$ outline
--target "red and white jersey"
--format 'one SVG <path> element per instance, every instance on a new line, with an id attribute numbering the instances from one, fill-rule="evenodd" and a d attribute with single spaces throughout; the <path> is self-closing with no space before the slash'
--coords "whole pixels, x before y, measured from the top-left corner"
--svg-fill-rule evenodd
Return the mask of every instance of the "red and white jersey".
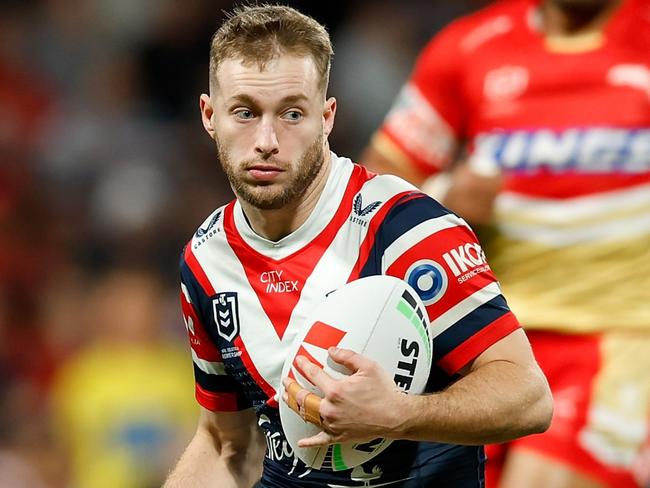
<path id="1" fill-rule="evenodd" d="M 181 262 L 181 305 L 190 340 L 196 380 L 196 398 L 203 407 L 215 411 L 231 411 L 254 407 L 268 442 L 264 481 L 279 486 L 301 486 L 301 482 L 331 483 L 346 487 L 365 473 L 383 482 L 411 479 L 413 469 L 426 469 L 428 451 L 450 449 L 434 443 L 397 442 L 362 468 L 338 472 L 312 471 L 299 462 L 284 439 L 279 419 L 277 390 L 284 361 L 292 341 L 310 313 L 327 293 L 358 277 L 380 274 L 394 275 L 410 283 L 426 304 L 434 338 L 434 360 L 427 391 L 440 390 L 449 384 L 459 370 L 487 348 L 519 327 L 506 303 L 475 236 L 464 221 L 404 181 L 394 176 L 376 176 L 348 160 L 332 154 L 332 168 L 323 192 L 312 214 L 298 230 L 274 243 L 252 231 L 237 200 L 215 211 L 203 224 L 185 248 Z M 457 446 L 476 463 L 476 447 Z M 429 470 L 441 469 L 437 464 Z"/>
<path id="2" fill-rule="evenodd" d="M 567 39 L 547 38 L 540 31 L 539 0 L 503 1 L 451 24 L 428 44 L 375 139 L 375 146 L 390 157 L 399 158 L 430 175 L 449 167 L 459 144 L 466 144 L 469 163 L 479 174 L 503 174 L 506 183 L 495 204 L 496 237 L 487 243 L 486 252 L 511 306 L 524 326 L 586 332 L 650 327 L 650 275 L 647 264 L 650 260 L 650 3 L 646 0 L 623 0 L 602 33 L 567 43 Z"/>

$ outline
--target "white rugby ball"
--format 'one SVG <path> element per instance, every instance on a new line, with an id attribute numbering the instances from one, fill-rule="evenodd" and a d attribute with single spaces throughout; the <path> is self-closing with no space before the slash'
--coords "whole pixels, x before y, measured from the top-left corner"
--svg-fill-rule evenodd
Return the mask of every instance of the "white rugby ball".
<path id="1" fill-rule="evenodd" d="M 283 368 L 282 377 L 291 376 L 303 387 L 322 397 L 321 392 L 301 375 L 293 362 L 298 355 L 304 355 L 322 366 L 325 372 L 337 379 L 351 373 L 330 359 L 326 350 L 331 346 L 353 350 L 379 363 L 392 377 L 399 389 L 406 393 L 419 394 L 424 391 L 429 375 L 432 359 L 432 340 L 425 307 L 415 291 L 406 282 L 391 276 L 379 275 L 359 279 L 349 283 L 329 294 L 324 300 L 308 317 L 303 328 L 297 335 L 293 342 Z M 280 401 L 280 413 L 282 425 L 288 442 L 298 457 L 309 466 L 317 469 L 339 471 L 355 467 L 373 458 L 389 446 L 391 440 L 380 438 L 365 443 L 349 442 L 314 448 L 300 448 L 297 444 L 298 440 L 317 434 L 321 429 L 313 424 L 306 422 L 284 402 Z M 285 388 L 281 386 L 279 394 L 281 399 Z"/>

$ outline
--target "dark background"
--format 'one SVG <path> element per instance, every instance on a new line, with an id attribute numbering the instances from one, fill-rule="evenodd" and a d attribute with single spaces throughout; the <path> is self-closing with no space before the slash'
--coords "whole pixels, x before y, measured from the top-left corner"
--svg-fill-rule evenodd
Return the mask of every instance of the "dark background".
<path id="1" fill-rule="evenodd" d="M 127 358 L 145 356 L 155 342 L 184 354 L 187 380 L 178 395 L 188 399 L 193 416 L 198 408 L 192 398 L 191 363 L 177 301 L 178 291 L 177 265 L 180 249 L 211 210 L 233 198 L 216 160 L 214 148 L 199 122 L 198 96 L 206 90 L 209 39 L 233 2 L 205 0 L 0 0 L 0 487 L 155 487 L 178 455 L 193 429 L 172 416 L 165 421 L 169 430 L 179 429 L 173 440 L 133 419 L 119 442 L 109 436 L 111 418 L 129 417 L 122 398 L 138 403 L 138 395 L 124 389 L 121 382 L 152 374 L 138 371 Z M 326 24 L 336 46 L 329 94 L 338 98 L 338 116 L 330 144 L 336 153 L 357 159 L 409 73 L 416 54 L 430 36 L 455 17 L 486 4 L 478 0 L 306 1 L 286 2 Z M 125 467 L 143 447 L 150 462 L 126 473 L 121 481 L 109 480 L 100 470 L 81 481 L 78 473 L 117 450 Z M 155 352 L 161 376 L 172 361 L 162 351 Z M 106 412 L 83 406 L 101 392 Z M 84 418 L 94 413 L 105 432 L 94 432 Z M 142 383 L 142 393 L 155 389 L 154 379 Z M 98 351 L 109 350 L 108 359 L 97 362 Z M 104 371 L 109 379 L 91 372 Z"/>

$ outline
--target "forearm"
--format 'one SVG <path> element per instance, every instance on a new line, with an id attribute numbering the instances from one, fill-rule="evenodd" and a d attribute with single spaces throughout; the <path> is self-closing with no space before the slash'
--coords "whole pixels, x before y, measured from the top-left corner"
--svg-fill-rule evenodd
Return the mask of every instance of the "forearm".
<path id="1" fill-rule="evenodd" d="M 440 202 L 466 220 L 472 225 L 484 225 L 491 221 L 495 199 L 501 188 L 503 183 L 500 175 L 479 175 L 467 164 L 460 164 L 450 176 L 450 182 L 443 196 L 431 195 L 438 198 Z M 430 188 L 435 176 L 422 187 L 426 192 Z"/>
<path id="2" fill-rule="evenodd" d="M 443 392 L 430 395 L 402 395 L 402 422 L 395 437 L 410 439 L 474 445 L 507 441 L 522 436 L 544 431 L 548 426 L 552 410 L 550 396 L 545 378 L 536 367 L 526 367 L 505 361 L 496 361 L 485 365 L 463 377 Z"/>
<path id="3" fill-rule="evenodd" d="M 222 488 L 250 488 L 261 475 L 263 452 L 263 448 L 259 442 L 251 444 L 244 452 L 236 453 L 229 446 L 215 445 L 213 438 L 209 434 L 202 432 L 197 432 L 166 481 L 163 488 L 201 488 L 215 486 Z"/>

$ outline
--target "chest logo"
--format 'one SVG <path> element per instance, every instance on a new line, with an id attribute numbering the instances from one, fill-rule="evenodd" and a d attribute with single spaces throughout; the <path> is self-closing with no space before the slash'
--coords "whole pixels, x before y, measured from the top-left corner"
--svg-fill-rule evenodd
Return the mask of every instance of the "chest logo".
<path id="1" fill-rule="evenodd" d="M 490 71 L 486 74 L 484 82 L 484 94 L 487 99 L 494 102 L 500 102 L 514 99 L 522 95 L 527 89 L 529 82 L 529 73 L 527 69 L 521 66 L 517 66 L 507 65 Z"/>
<path id="2" fill-rule="evenodd" d="M 213 308 L 214 318 L 217 328 L 218 334 L 227 341 L 232 341 L 239 332 L 239 324 L 238 301 L 237 292 L 221 292 L 213 300 Z"/>
<path id="3" fill-rule="evenodd" d="M 293 280 L 285 279 L 284 274 L 284 270 L 273 270 L 264 272 L 260 276 L 260 281 L 264 286 L 266 293 L 288 293 L 296 291 L 299 291 L 299 280 Z"/>

